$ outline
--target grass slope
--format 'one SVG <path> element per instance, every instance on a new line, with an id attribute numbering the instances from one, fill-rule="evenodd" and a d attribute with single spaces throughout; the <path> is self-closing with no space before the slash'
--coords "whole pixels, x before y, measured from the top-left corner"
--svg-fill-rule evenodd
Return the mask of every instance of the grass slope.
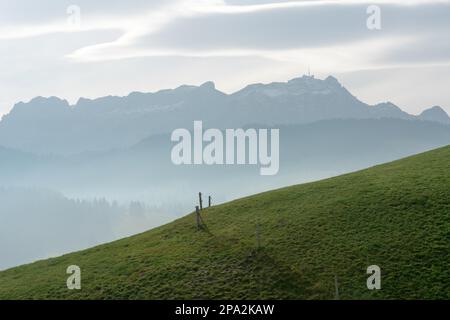
<path id="1" fill-rule="evenodd" d="M 197 231 L 193 214 L 163 226 L 138 235 L 83 251 L 14 268 L 0 273 L 0 299 L 54 298 L 61 299 L 197 299 L 204 298 L 265 299 L 334 299 L 334 276 L 338 275 L 341 299 L 372 298 L 393 299 L 435 298 L 450 299 L 450 146 L 436 150 L 365 170 L 317 182 L 289 187 L 241 199 L 203 210 L 203 218 L 208 227 L 207 231 Z M 380 265 L 382 272 L 382 290 L 369 291 L 366 286 L 366 267 L 372 264 Z M 66 267 L 74 263 L 82 268 L 82 290 L 67 290 L 66 285 Z M 256 249 L 255 225 L 260 223 L 262 248 Z"/>

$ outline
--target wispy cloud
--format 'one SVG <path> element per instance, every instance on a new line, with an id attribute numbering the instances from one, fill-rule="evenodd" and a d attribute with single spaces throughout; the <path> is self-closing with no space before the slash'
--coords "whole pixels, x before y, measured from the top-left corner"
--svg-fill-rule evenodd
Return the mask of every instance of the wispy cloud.
<path id="1" fill-rule="evenodd" d="M 349 0 L 345 1 L 303 1 L 254 4 L 248 5 L 228 4 L 222 1 L 180 1 L 160 8 L 147 14 L 135 18 L 133 24 L 129 24 L 123 36 L 111 42 L 98 44 L 78 49 L 67 57 L 81 61 L 102 61 L 108 59 L 123 59 L 136 57 L 169 56 L 211 57 L 220 56 L 252 56 L 257 55 L 268 58 L 278 59 L 298 50 L 313 51 L 320 48 L 323 52 L 335 50 L 336 45 L 340 48 L 348 47 L 347 55 L 354 58 L 360 54 L 359 50 L 353 50 L 363 44 L 365 48 L 372 46 L 368 51 L 381 52 L 386 60 L 389 56 L 389 51 L 401 53 L 400 45 L 412 41 L 413 37 L 421 38 L 431 35 L 438 41 L 445 41 L 450 28 L 450 8 L 449 1 L 374 1 L 382 7 L 382 31 L 373 31 L 366 29 L 367 9 L 368 3 Z M 370 55 L 366 55 L 367 63 L 365 67 L 373 67 Z M 439 59 L 439 63 L 448 64 L 447 59 Z M 394 59 L 398 64 L 401 59 Z M 390 61 L 383 61 L 385 66 Z"/>

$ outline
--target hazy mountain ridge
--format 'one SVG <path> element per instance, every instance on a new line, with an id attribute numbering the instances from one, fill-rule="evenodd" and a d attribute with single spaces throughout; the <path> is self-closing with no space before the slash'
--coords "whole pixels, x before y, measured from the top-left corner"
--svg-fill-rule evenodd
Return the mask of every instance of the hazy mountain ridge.
<path id="1" fill-rule="evenodd" d="M 153 135 L 130 147 L 106 151 L 88 152 L 70 156 L 43 156 L 37 157 L 32 154 L 22 154 L 23 159 L 20 163 L 13 157 L 1 156 L 0 177 L 3 185 L 18 185 L 24 187 L 31 185 L 60 191 L 72 197 L 102 197 L 124 201 L 137 200 L 169 202 L 175 193 L 177 201 L 184 206 L 192 203 L 192 194 L 186 193 L 180 186 L 188 190 L 196 190 L 207 186 L 208 191 L 215 195 L 215 201 L 221 201 L 301 181 L 308 181 L 359 169 L 450 144 L 450 126 L 426 121 L 413 121 L 397 119 L 341 119 L 320 121 L 308 124 L 280 126 L 280 171 L 277 176 L 270 178 L 259 177 L 258 166 L 175 166 L 170 159 L 171 147 L 170 134 Z M 244 177 L 247 182 L 234 186 L 236 180 Z M 10 149 L 13 155 L 17 153 Z"/>
<path id="2" fill-rule="evenodd" d="M 435 106 L 423 111 L 419 116 L 420 119 L 439 122 L 447 124 L 450 123 L 450 118 L 446 112 L 440 107 L 439 106 Z"/>
<path id="3" fill-rule="evenodd" d="M 0 123 L 0 145 L 41 154 L 43 153 L 70 154 L 93 150 L 103 150 L 130 146 L 151 135 L 170 133 L 174 128 L 184 127 L 191 128 L 193 120 L 203 120 L 208 127 L 227 128 L 239 127 L 254 123 L 273 126 L 278 125 L 302 124 L 329 119 L 362 119 L 379 118 L 416 119 L 450 124 L 450 119 L 442 108 L 434 107 L 425 111 L 419 116 L 410 115 L 391 103 L 382 103 L 371 106 L 360 101 L 355 97 L 332 76 L 322 80 L 307 75 L 284 82 L 277 82 L 266 84 L 252 84 L 232 94 L 226 94 L 216 89 L 214 83 L 207 82 L 200 86 L 183 85 L 175 89 L 167 89 L 152 93 L 133 92 L 124 97 L 110 96 L 93 99 L 80 98 L 78 102 L 72 106 L 65 100 L 54 97 L 47 98 L 37 97 L 26 103 L 21 102 L 15 105 L 11 112 L 3 117 Z"/>

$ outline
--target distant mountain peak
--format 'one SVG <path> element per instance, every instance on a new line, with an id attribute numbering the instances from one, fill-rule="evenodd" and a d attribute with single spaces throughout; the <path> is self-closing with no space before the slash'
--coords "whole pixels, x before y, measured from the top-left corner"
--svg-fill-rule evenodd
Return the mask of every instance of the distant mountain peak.
<path id="1" fill-rule="evenodd" d="M 315 75 L 302 75 L 301 77 L 297 77 L 289 80 L 288 79 L 287 84 L 294 83 L 305 83 L 317 81 L 323 81 L 319 79 L 317 79 L 313 76 Z"/>
<path id="2" fill-rule="evenodd" d="M 36 96 L 38 97 L 35 97 L 28 102 L 28 104 L 32 105 L 45 104 L 68 104 L 68 102 L 64 99 L 54 96 L 46 97 L 40 96 Z"/>
<path id="3" fill-rule="evenodd" d="M 375 105 L 375 107 L 380 108 L 384 108 L 388 109 L 389 108 L 399 110 L 401 110 L 398 106 L 393 103 L 389 101 L 385 101 L 387 102 L 382 102 Z"/>
<path id="4" fill-rule="evenodd" d="M 232 95 L 244 98 L 250 95 L 264 96 L 272 98 L 291 96 L 299 96 L 311 94 L 314 95 L 320 94 L 321 95 L 327 95 L 339 93 L 349 94 L 347 90 L 343 87 L 335 77 L 330 76 L 323 80 L 318 78 L 315 78 L 314 75 L 301 75 L 303 76 L 291 79 L 286 82 L 274 82 L 265 84 L 259 83 L 249 85 Z"/>
<path id="5" fill-rule="evenodd" d="M 450 123 L 450 118 L 446 112 L 439 106 L 434 106 L 430 108 L 423 111 L 419 116 L 419 118 L 423 120 L 434 121 L 444 123 Z"/>
<path id="6" fill-rule="evenodd" d="M 216 90 L 216 88 L 215 83 L 211 81 L 208 81 L 204 83 L 200 86 L 200 88 L 212 90 Z"/>
<path id="7" fill-rule="evenodd" d="M 412 119 L 415 117 L 405 112 L 399 107 L 393 103 L 389 101 L 385 101 L 387 102 L 382 102 L 375 105 L 370 109 L 371 113 L 376 117 L 383 118 L 393 118 L 408 119 Z"/>
<path id="8" fill-rule="evenodd" d="M 442 115 L 447 115 L 448 118 L 448 114 L 439 106 L 434 106 L 430 108 L 423 111 L 422 114 L 427 113 L 433 112 L 434 113 L 438 113 Z"/>
<path id="9" fill-rule="evenodd" d="M 289 85 L 296 85 L 312 89 L 324 89 L 326 88 L 331 89 L 335 89 L 339 90 L 344 87 L 342 85 L 338 80 L 338 79 L 332 76 L 331 75 L 324 79 L 323 80 L 315 77 L 314 75 L 303 75 L 303 76 L 289 80 L 287 83 Z"/>
<path id="10" fill-rule="evenodd" d="M 57 111 L 63 112 L 69 110 L 70 106 L 67 100 L 59 98 L 54 96 L 48 97 L 37 96 L 28 102 L 19 102 L 15 104 L 9 114 L 5 116 L 23 114 L 27 113 L 36 115 L 42 112 L 52 112 Z"/>
<path id="11" fill-rule="evenodd" d="M 330 75 L 330 76 L 327 77 L 324 81 L 329 84 L 337 85 L 342 86 L 338 80 L 338 79 Z"/>
<path id="12" fill-rule="evenodd" d="M 191 85 L 182 85 L 178 87 L 171 91 L 178 92 L 190 92 L 196 89 L 198 87 Z"/>

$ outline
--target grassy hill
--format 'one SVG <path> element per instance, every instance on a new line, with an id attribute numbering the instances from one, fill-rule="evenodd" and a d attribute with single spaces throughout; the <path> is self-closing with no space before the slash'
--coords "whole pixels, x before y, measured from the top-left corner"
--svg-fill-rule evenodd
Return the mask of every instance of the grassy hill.
<path id="1" fill-rule="evenodd" d="M 450 298 L 450 146 L 365 170 L 317 182 L 289 187 L 252 196 L 203 210 L 202 214 L 208 230 L 197 230 L 193 213 L 171 223 L 138 235 L 86 250 L 0 272 L 0 299 L 56 298 L 61 299 L 174 299 L 220 298 L 251 299 L 267 298 L 284 299 L 334 299 L 334 276 L 338 276 L 341 299 L 381 299 Z M 369 291 L 366 286 L 366 267 L 373 264 L 380 265 L 382 274 L 382 290 Z M 82 268 L 82 290 L 68 290 L 66 286 L 66 267 L 73 264 Z M 260 249 L 256 245 L 256 224 L 260 225 Z"/>

